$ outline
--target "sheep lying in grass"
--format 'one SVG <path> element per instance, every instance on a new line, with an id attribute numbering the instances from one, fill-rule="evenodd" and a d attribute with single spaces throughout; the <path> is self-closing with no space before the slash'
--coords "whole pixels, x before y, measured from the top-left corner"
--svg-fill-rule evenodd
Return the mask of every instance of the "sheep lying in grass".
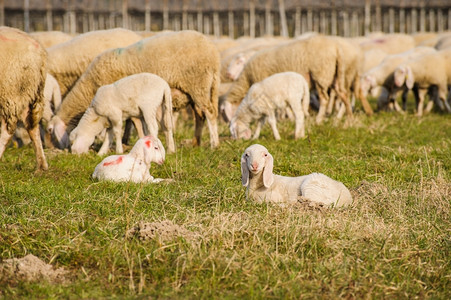
<path id="1" fill-rule="evenodd" d="M 94 141 L 96 136 L 101 133 L 104 129 L 109 127 L 105 140 L 98 154 L 101 155 L 106 154 L 109 149 L 114 134 L 116 142 L 116 153 L 123 153 L 122 140 L 122 126 L 123 120 L 132 117 L 138 118 L 143 117 L 151 136 L 157 136 L 158 132 L 157 115 L 157 111 L 161 106 L 162 110 L 161 124 L 165 132 L 168 149 L 169 153 L 175 151 L 172 129 L 173 122 L 172 117 L 172 103 L 171 90 L 167 82 L 160 77 L 150 73 L 139 73 L 121 79 L 111 84 L 100 87 L 90 105 L 84 114 L 76 128 L 70 133 L 70 139 L 72 143 L 71 151 L 78 154 L 87 152 L 90 146 Z"/>
<path id="2" fill-rule="evenodd" d="M 276 122 L 276 110 L 283 110 L 289 105 L 294 115 L 296 124 L 294 137 L 296 139 L 300 137 L 305 137 L 304 117 L 309 115 L 308 110 L 310 98 L 308 83 L 302 75 L 294 72 L 282 72 L 270 76 L 260 82 L 254 83 L 239 106 L 231 120 L 230 125 L 230 130 L 233 138 L 244 138 L 249 139 L 251 134 L 249 126 L 252 120 L 257 119 L 259 120 L 253 139 L 259 138 L 261 128 L 267 119 L 271 127 L 276 140 L 280 140 L 280 135 L 277 129 Z"/>
<path id="3" fill-rule="evenodd" d="M 248 198 L 258 202 L 291 203 L 296 203 L 301 195 L 305 199 L 328 206 L 339 207 L 346 206 L 352 203 L 352 197 L 348 189 L 340 182 L 336 181 L 325 175 L 320 173 L 310 173 L 312 174 L 296 177 L 290 177 L 273 174 L 273 157 L 263 145 L 255 144 L 248 147 L 241 156 L 241 165 L 242 183 L 247 189 L 246 193 Z"/>
<path id="4" fill-rule="evenodd" d="M 93 179 L 119 182 L 126 181 L 131 181 L 137 183 L 143 182 L 148 183 L 156 183 L 165 180 L 158 178 L 156 179 L 151 176 L 149 172 L 151 162 L 154 162 L 160 165 L 165 161 L 165 150 L 160 140 L 155 137 L 146 136 L 137 141 L 128 155 L 115 155 L 109 156 L 102 160 L 96 167 L 92 175 Z"/>

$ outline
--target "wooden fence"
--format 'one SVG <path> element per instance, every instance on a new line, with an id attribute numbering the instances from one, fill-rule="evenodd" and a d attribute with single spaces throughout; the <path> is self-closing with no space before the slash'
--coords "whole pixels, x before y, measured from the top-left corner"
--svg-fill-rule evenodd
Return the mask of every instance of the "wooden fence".
<path id="1" fill-rule="evenodd" d="M 227 36 L 234 38 L 241 36 L 255 36 L 272 35 L 293 36 L 312 31 L 333 35 L 350 36 L 359 36 L 372 31 L 411 33 L 428 31 L 433 32 L 451 30 L 451 4 L 438 7 L 429 7 L 425 4 L 410 7 L 406 5 L 402 7 L 375 5 L 369 0 L 365 0 L 365 5 L 345 7 L 322 7 L 304 8 L 300 6 L 285 9 L 283 5 L 284 1 L 279 0 L 279 6 L 277 10 L 270 8 L 262 9 L 252 5 L 253 1 L 249 1 L 248 9 L 236 10 L 207 10 L 190 11 L 185 9 L 175 10 L 152 11 L 147 5 L 150 1 L 146 0 L 142 10 L 130 9 L 126 0 L 122 0 L 120 7 L 109 7 L 109 9 L 77 8 L 67 5 L 65 9 L 50 6 L 51 1 L 44 1 L 48 4 L 41 9 L 29 8 L 28 0 L 24 0 L 21 8 L 11 9 L 4 5 L 4 0 L 0 0 L 0 25 L 4 25 L 19 28 L 28 32 L 57 30 L 69 33 L 81 33 L 94 30 L 122 27 L 138 31 L 153 31 L 190 29 L 217 36 Z"/>

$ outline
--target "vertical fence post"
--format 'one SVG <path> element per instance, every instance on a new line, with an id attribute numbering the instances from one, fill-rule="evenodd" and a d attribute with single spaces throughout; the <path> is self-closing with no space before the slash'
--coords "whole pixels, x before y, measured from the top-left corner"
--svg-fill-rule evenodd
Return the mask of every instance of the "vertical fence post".
<path id="1" fill-rule="evenodd" d="M 381 1 L 377 0 L 376 3 L 375 12 L 375 16 L 376 26 L 375 31 L 381 31 L 382 29 L 382 18 L 380 2 Z"/>
<path id="2" fill-rule="evenodd" d="M 4 26 L 5 25 L 5 21 L 4 4 L 4 0 L 0 0 L 0 26 Z"/>
<path id="3" fill-rule="evenodd" d="M 29 0 L 24 0 L 24 30 L 25 32 L 29 32 L 30 30 L 30 23 L 29 6 Z"/>
<path id="4" fill-rule="evenodd" d="M 272 1 L 270 0 L 266 0 L 265 5 L 265 34 L 269 36 L 272 36 L 273 34 L 273 30 L 271 14 L 271 7 Z"/>
<path id="5" fill-rule="evenodd" d="M 331 13 L 331 35 L 336 35 L 338 34 L 337 21 L 337 12 L 335 8 L 336 7 L 334 7 Z"/>
<path id="6" fill-rule="evenodd" d="M 53 24 L 52 9 L 52 5 L 51 0 L 46 0 L 46 27 L 47 31 L 52 31 L 53 29 Z"/>
<path id="7" fill-rule="evenodd" d="M 243 34 L 245 35 L 249 35 L 249 15 L 248 11 L 243 11 L 243 32 L 244 30 Z"/>
<path id="8" fill-rule="evenodd" d="M 322 10 L 320 12 L 320 32 L 324 34 L 328 34 L 326 18 L 325 12 L 326 11 Z"/>
<path id="9" fill-rule="evenodd" d="M 249 1 L 249 5 L 250 27 L 250 37 L 253 38 L 255 37 L 255 0 L 251 0 Z"/>
<path id="10" fill-rule="evenodd" d="M 184 30 L 188 29 L 188 2 L 187 0 L 183 0 L 182 9 L 182 30 Z"/>
<path id="11" fill-rule="evenodd" d="M 435 13 L 434 9 L 429 9 L 429 27 L 428 29 L 430 32 L 434 32 L 436 29 L 436 22 Z"/>
<path id="12" fill-rule="evenodd" d="M 122 0 L 122 27 L 125 28 L 129 28 L 128 15 L 128 0 Z"/>
<path id="13" fill-rule="evenodd" d="M 295 26 L 294 35 L 295 37 L 300 35 L 301 33 L 301 9 L 300 7 L 296 7 L 295 16 Z"/>
<path id="14" fill-rule="evenodd" d="M 312 30 L 313 32 L 313 13 L 311 8 L 308 8 L 307 13 L 307 31 L 311 32 Z"/>
<path id="15" fill-rule="evenodd" d="M 214 35 L 217 39 L 218 38 L 222 35 L 220 28 L 222 27 L 220 25 L 219 14 L 217 10 L 216 9 L 213 13 L 213 25 Z"/>
<path id="16" fill-rule="evenodd" d="M 235 38 L 234 31 L 234 12 L 230 9 L 230 5 L 229 7 L 228 16 L 228 32 L 229 38 Z"/>
<path id="17" fill-rule="evenodd" d="M 169 30 L 169 11 L 168 0 L 164 0 L 163 5 L 163 30 Z"/>
<path id="18" fill-rule="evenodd" d="M 424 3 L 421 4 L 420 13 L 420 32 L 424 32 L 426 27 L 426 14 L 425 10 Z"/>
<path id="19" fill-rule="evenodd" d="M 401 7 L 399 11 L 399 32 L 401 33 L 405 33 L 406 31 L 406 24 L 405 11 L 404 7 Z"/>
<path id="20" fill-rule="evenodd" d="M 202 7 L 199 5 L 198 4 L 197 11 L 197 31 L 202 32 L 203 32 L 203 14 Z"/>
<path id="21" fill-rule="evenodd" d="M 281 27 L 281 33 L 280 35 L 284 37 L 288 37 L 288 30 L 286 16 L 284 0 L 279 0 L 278 2 L 279 6 L 279 10 Z"/>
<path id="22" fill-rule="evenodd" d="M 411 33 L 416 33 L 418 28 L 418 17 L 416 8 L 412 8 L 411 11 Z"/>
<path id="23" fill-rule="evenodd" d="M 147 31 L 151 31 L 151 11 L 150 0 L 145 0 L 145 23 L 144 30 Z"/>
<path id="24" fill-rule="evenodd" d="M 395 8 L 391 7 L 389 9 L 389 31 L 390 33 L 394 33 L 395 31 L 395 16 L 394 9 Z"/>
<path id="25" fill-rule="evenodd" d="M 364 35 L 366 35 L 370 32 L 371 16 L 371 0 L 365 0 L 364 19 Z"/>
<path id="26" fill-rule="evenodd" d="M 347 10 L 342 12 L 343 22 L 343 36 L 345 37 L 349 37 L 349 18 Z"/>

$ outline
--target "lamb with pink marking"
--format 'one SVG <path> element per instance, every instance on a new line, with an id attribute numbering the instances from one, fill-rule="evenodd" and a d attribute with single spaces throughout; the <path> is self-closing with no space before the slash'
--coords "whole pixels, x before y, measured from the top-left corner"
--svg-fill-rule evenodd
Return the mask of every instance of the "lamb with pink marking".
<path id="1" fill-rule="evenodd" d="M 137 183 L 157 183 L 166 179 L 156 178 L 150 175 L 149 171 L 152 161 L 160 165 L 164 163 L 165 157 L 165 150 L 161 142 L 158 138 L 151 136 L 145 136 L 137 141 L 129 153 L 125 155 L 112 155 L 105 158 L 97 165 L 92 175 L 92 179 L 119 182 L 131 181 Z"/>

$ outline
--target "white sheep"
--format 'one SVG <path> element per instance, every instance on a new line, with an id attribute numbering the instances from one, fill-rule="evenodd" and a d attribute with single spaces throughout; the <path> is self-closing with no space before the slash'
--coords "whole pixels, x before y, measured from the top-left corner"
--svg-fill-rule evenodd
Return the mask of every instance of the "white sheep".
<path id="1" fill-rule="evenodd" d="M 48 170 L 48 165 L 45 156 L 40 136 L 39 123 L 42 117 L 44 104 L 44 98 L 43 93 L 45 84 L 47 61 L 47 53 L 40 43 L 23 31 L 10 27 L 0 26 L 0 73 L 3 77 L 0 81 L 0 120 L 1 126 L 0 133 L 0 158 L 1 158 L 7 145 L 12 137 L 19 121 L 23 123 L 29 134 L 35 151 L 38 170 Z"/>
<path id="2" fill-rule="evenodd" d="M 396 86 L 399 87 L 406 85 L 409 90 L 415 87 L 416 96 L 418 99 L 417 116 L 422 116 L 425 97 L 430 87 L 436 86 L 438 89 L 438 95 L 437 103 L 442 106 L 441 100 L 448 112 L 451 112 L 451 108 L 447 101 L 448 85 L 451 85 L 451 49 L 449 50 L 444 50 L 433 53 L 423 55 L 414 59 L 409 60 L 398 66 L 394 72 L 394 81 Z M 426 110 L 426 112 L 430 111 L 434 102 L 430 101 Z"/>
<path id="3" fill-rule="evenodd" d="M 165 161 L 165 150 L 160 140 L 155 137 L 147 136 L 138 140 L 127 155 L 111 155 L 102 160 L 96 167 L 92 175 L 93 179 L 119 182 L 130 181 L 137 183 L 143 182 L 146 183 L 155 183 L 165 180 L 158 178 L 156 179 L 151 176 L 149 172 L 151 162 L 154 162 L 160 165 Z"/>
<path id="4" fill-rule="evenodd" d="M 100 87 L 97 91 L 94 98 L 75 129 L 70 133 L 71 149 L 72 153 L 78 154 L 87 152 L 90 146 L 94 141 L 96 136 L 102 132 L 105 128 L 109 128 L 103 144 L 98 154 L 103 156 L 108 151 L 114 134 L 116 145 L 116 153 L 123 153 L 122 140 L 122 124 L 124 119 L 131 118 L 139 118 L 143 117 L 149 133 L 153 136 L 157 136 L 158 132 L 157 112 L 160 107 L 162 112 L 161 124 L 165 132 L 168 149 L 169 152 L 174 152 L 175 148 L 172 130 L 173 123 L 172 116 L 172 103 L 171 90 L 167 82 L 159 76 L 149 73 L 137 73 L 123 78 L 111 84 Z M 139 134 L 139 126 L 136 126 Z"/>
<path id="5" fill-rule="evenodd" d="M 310 98 L 308 83 L 302 75 L 294 72 L 282 72 L 270 76 L 260 82 L 254 83 L 239 106 L 231 120 L 230 125 L 230 130 L 233 138 L 244 138 L 249 139 L 251 134 L 249 126 L 252 120 L 257 119 L 259 120 L 253 139 L 259 138 L 261 128 L 267 119 L 271 127 L 276 140 L 280 140 L 280 135 L 277 129 L 276 122 L 276 110 L 283 110 L 288 107 L 291 108 L 295 118 L 295 139 L 301 137 L 305 137 L 305 131 L 304 122 L 305 116 L 309 116 L 308 109 Z"/>
<path id="6" fill-rule="evenodd" d="M 395 108 L 400 111 L 399 106 L 395 100 L 396 95 L 400 90 L 400 88 L 395 86 L 393 74 L 397 66 L 408 60 L 427 54 L 437 52 L 433 47 L 419 46 L 407 51 L 397 54 L 388 55 L 383 59 L 381 63 L 364 73 L 361 77 L 360 82 L 360 86 L 363 96 L 366 97 L 371 90 L 377 87 L 382 87 L 381 95 L 379 96 L 378 103 L 379 108 L 390 101 L 394 101 Z"/>
<path id="7" fill-rule="evenodd" d="M 290 177 L 273 174 L 273 157 L 263 145 L 255 144 L 248 147 L 241 156 L 241 166 L 242 184 L 247 188 L 246 193 L 247 199 L 251 199 L 257 202 L 290 203 L 296 203 L 300 196 L 310 201 L 320 203 L 326 206 L 332 206 L 337 207 L 346 206 L 352 203 L 352 197 L 348 189 L 341 183 L 321 173 L 310 173 L 312 174 L 296 177 Z"/>

